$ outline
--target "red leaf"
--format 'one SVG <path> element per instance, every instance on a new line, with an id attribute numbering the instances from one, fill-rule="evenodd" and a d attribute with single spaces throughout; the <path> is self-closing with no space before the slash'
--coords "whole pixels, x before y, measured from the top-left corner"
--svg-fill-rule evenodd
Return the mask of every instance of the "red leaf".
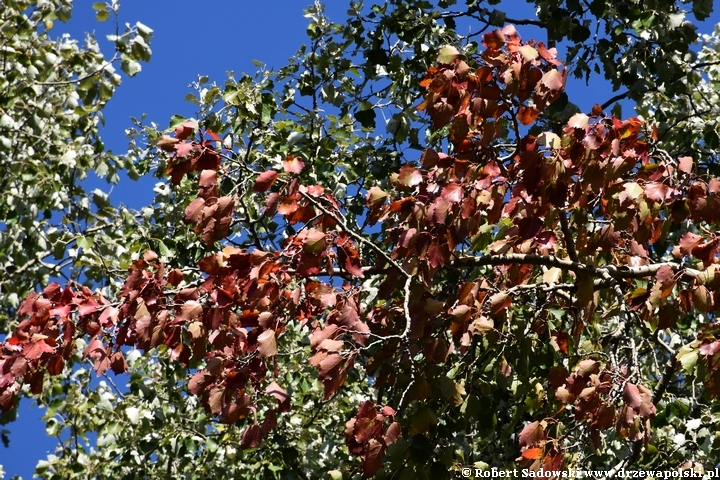
<path id="1" fill-rule="evenodd" d="M 389 446 L 396 442 L 399 437 L 401 436 L 402 432 L 402 428 L 398 422 L 393 422 L 388 428 L 383 438 L 383 440 L 386 446 Z"/>
<path id="2" fill-rule="evenodd" d="M 302 239 L 303 241 L 303 248 L 305 252 L 315 255 L 321 254 L 327 248 L 326 234 L 320 230 L 314 229 L 308 229 L 303 231 Z"/>
<path id="3" fill-rule="evenodd" d="M 442 198 L 446 200 L 451 203 L 458 203 L 462 201 L 464 192 L 462 187 L 457 184 L 453 183 L 445 186 L 443 189 L 441 194 Z"/>
<path id="4" fill-rule="evenodd" d="M 286 391 L 282 388 L 275 382 L 273 382 L 266 388 L 265 393 L 271 395 L 277 399 L 279 403 L 279 411 L 282 412 L 289 411 L 290 407 L 290 397 Z"/>
<path id="5" fill-rule="evenodd" d="M 504 46 L 505 42 L 505 35 L 499 30 L 497 29 L 493 31 L 485 34 L 484 33 L 482 43 L 487 49 L 492 50 L 498 50 Z"/>
<path id="6" fill-rule="evenodd" d="M 411 165 L 406 164 L 401 167 L 399 174 L 399 181 L 401 185 L 408 187 L 412 187 L 421 183 L 423 179 L 422 175 L 418 169 Z"/>
<path id="7" fill-rule="evenodd" d="M 254 448 L 260 445 L 262 438 L 263 434 L 262 429 L 259 425 L 253 424 L 248 426 L 242 434 L 241 441 L 240 445 L 242 449 Z"/>
<path id="8" fill-rule="evenodd" d="M 522 447 L 528 447 L 533 446 L 538 444 L 545 438 L 545 434 L 543 426 L 537 420 L 525 426 L 519 435 L 519 445 Z"/>
<path id="9" fill-rule="evenodd" d="M 678 168 L 683 172 L 688 174 L 692 172 L 692 170 L 694 163 L 692 157 L 685 156 L 687 157 L 680 157 L 678 160 Z"/>
<path id="10" fill-rule="evenodd" d="M 33 342 L 26 346 L 23 352 L 24 356 L 29 360 L 36 360 L 40 358 L 43 354 L 48 353 L 53 353 L 55 350 L 55 348 L 47 343 L 46 343 L 44 339 L 40 339 L 40 340 Z"/>
<path id="11" fill-rule="evenodd" d="M 383 461 L 385 450 L 385 446 L 376 440 L 374 439 L 370 439 L 366 446 L 364 455 L 363 456 L 363 477 L 371 477 L 381 468 Z"/>
<path id="12" fill-rule="evenodd" d="M 623 392 L 623 398 L 626 404 L 635 409 L 639 408 L 642 402 L 640 392 L 637 386 L 629 382 L 625 384 Z"/>
<path id="13" fill-rule="evenodd" d="M 686 232 L 681 238 L 679 244 L 678 244 L 680 255 L 675 255 L 681 257 L 691 255 L 694 247 L 702 241 L 702 236 L 690 232 Z M 675 254 L 675 251 L 672 252 Z"/>
<path id="14" fill-rule="evenodd" d="M 283 167 L 285 172 L 298 174 L 301 173 L 305 166 L 303 161 L 298 157 L 292 156 L 294 155 L 289 155 L 283 162 Z"/>
<path id="15" fill-rule="evenodd" d="M 214 186 L 217 182 L 217 172 L 214 170 L 202 170 L 199 177 L 198 184 L 201 187 L 208 188 Z"/>
<path id="16" fill-rule="evenodd" d="M 52 282 L 42 292 L 44 297 L 49 299 L 53 301 L 59 301 L 62 291 L 60 284 L 56 282 Z"/>
<path id="17" fill-rule="evenodd" d="M 35 302 L 38 298 L 40 294 L 34 293 L 30 293 L 23 301 L 18 311 L 18 316 L 32 315 L 35 311 Z"/>
<path id="18" fill-rule="evenodd" d="M 197 123 L 195 121 L 189 120 L 180 125 L 176 127 L 174 131 L 176 139 L 180 140 L 184 140 L 190 137 L 194 132 L 197 127 Z"/>
<path id="19" fill-rule="evenodd" d="M 52 375 L 59 375 L 63 370 L 65 363 L 65 361 L 61 355 L 54 355 L 48 360 L 47 367 L 47 371 Z"/>
<path id="20" fill-rule="evenodd" d="M 270 189 L 273 184 L 278 176 L 277 172 L 273 170 L 269 170 L 260 174 L 256 180 L 253 187 L 253 191 L 258 192 L 264 192 Z"/>

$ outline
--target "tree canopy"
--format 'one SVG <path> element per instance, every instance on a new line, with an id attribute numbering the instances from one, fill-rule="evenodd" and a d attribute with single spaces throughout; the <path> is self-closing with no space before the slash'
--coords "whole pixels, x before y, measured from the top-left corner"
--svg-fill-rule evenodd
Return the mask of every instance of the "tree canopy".
<path id="1" fill-rule="evenodd" d="M 9 420 L 21 394 L 33 395 L 46 407 L 47 432 L 60 440 L 56 453 L 37 465 L 40 478 L 111 477 L 359 478 L 451 478 L 464 467 L 557 471 L 570 469 L 665 470 L 712 468 L 720 438 L 716 432 L 720 386 L 720 276 L 715 275 L 719 249 L 720 187 L 717 164 L 718 31 L 700 36 L 690 19 L 705 20 L 713 2 L 534 1 L 538 18 L 515 18 L 496 1 L 388 1 L 376 5 L 350 4 L 347 21 L 331 22 L 319 2 L 308 8 L 308 41 L 283 68 L 216 82 L 201 76 L 196 85 L 197 118 L 174 117 L 166 130 L 136 122 L 128 155 L 106 154 L 97 133 L 100 110 L 120 81 L 111 66 L 116 59 L 131 76 L 149 56 L 150 29 L 140 24 L 113 38 L 117 55 L 106 61 L 90 37 L 84 50 L 69 40 L 49 41 L 52 20 L 69 15 L 70 3 L 6 2 L 2 30 L 15 29 L 3 52 L 18 78 L 5 81 L 0 135 L 8 145 L 0 157 L 12 169 L 21 155 L 26 167 L 10 178 L 0 246 L 4 253 L 3 305 L 9 332 L 0 354 L 0 407 Z M 119 170 L 164 178 L 154 203 L 138 213 L 111 205 L 101 191 L 86 193 L 79 182 L 90 170 L 116 177 Z M 600 73 L 619 93 L 583 113 L 564 90 L 568 82 L 583 82 Z M 638 117 L 622 118 L 614 105 L 623 98 L 637 103 Z M 546 38 L 526 39 L 520 34 L 529 25 L 545 29 Z M 118 12 L 115 4 L 96 4 L 100 21 Z M 35 63 L 46 61 L 64 66 L 41 73 Z"/>

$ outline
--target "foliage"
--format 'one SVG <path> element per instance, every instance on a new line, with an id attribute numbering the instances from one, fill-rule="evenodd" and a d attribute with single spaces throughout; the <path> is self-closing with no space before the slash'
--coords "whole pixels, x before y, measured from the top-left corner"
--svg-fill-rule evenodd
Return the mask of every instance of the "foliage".
<path id="1" fill-rule="evenodd" d="M 96 3 L 94 7 L 100 20 L 114 16 L 116 27 L 111 39 L 115 54 L 109 59 L 103 55 L 96 39 L 88 34 L 83 44 L 66 35 L 57 39 L 51 38 L 55 22 L 70 20 L 72 2 L 65 0 L 41 1 L 4 1 L 0 14 L 1 45 L 0 106 L 0 165 L 3 173 L 0 183 L 0 259 L 0 332 L 9 332 L 17 323 L 17 309 L 22 299 L 40 284 L 47 284 L 54 276 L 69 279 L 83 278 L 109 282 L 112 270 L 119 271 L 123 257 L 128 261 L 134 243 L 139 251 L 143 247 L 132 232 L 137 229 L 135 216 L 125 208 L 112 206 L 108 194 L 100 189 L 86 191 L 82 183 L 91 173 L 117 184 L 122 170 L 137 178 L 133 163 L 106 151 L 98 133 L 103 121 L 102 110 L 122 80 L 114 65 L 119 64 L 125 74 L 132 76 L 140 70 L 139 62 L 149 60 L 152 30 L 139 23 L 120 31 L 117 24 L 118 4 Z M 15 411 L 0 416 L 2 425 L 15 417 Z M 2 429 L 3 444 L 8 442 L 7 430 Z M 8 398 L 3 398 L 4 411 L 9 408 Z"/>
<path id="2" fill-rule="evenodd" d="M 0 206 L 0 255 L 3 259 L 0 265 L 0 331 L 7 331 L 8 320 L 14 320 L 20 300 L 39 283 L 47 283 L 51 277 L 78 278 L 78 272 L 68 273 L 68 266 L 95 280 L 108 277 L 106 271 L 118 265 L 103 264 L 102 259 L 122 256 L 122 246 L 127 244 L 123 228 L 125 223 L 134 224 L 136 220 L 128 211 L 111 206 L 107 193 L 100 190 L 85 192 L 82 183 L 90 172 L 117 184 L 121 170 L 126 169 L 133 176 L 134 165 L 104 150 L 98 131 L 102 123 L 102 110 L 122 80 L 113 65 L 119 62 L 124 72 L 131 76 L 141 70 L 138 62 L 149 60 L 151 51 L 148 46 L 153 31 L 139 23 L 111 37 L 115 52 L 111 59 L 101 53 L 97 40 L 88 34 L 83 45 L 68 36 L 53 40 L 51 34 L 55 21 L 69 21 L 72 3 L 65 0 L 49 1 L 4 1 L 0 17 L 0 28 L 3 33 L 1 60 L 3 71 L 0 80 L 0 143 L 0 166 L 4 173 L 0 182 L 3 200 Z M 103 2 L 96 4 L 97 11 L 117 15 L 119 8 L 117 2 L 107 6 Z"/>
<path id="3" fill-rule="evenodd" d="M 167 176 L 172 187 L 158 186 L 156 204 L 145 210 L 127 238 L 136 246 L 144 239 L 151 250 L 134 252 L 121 285 L 97 291 L 77 282 L 53 283 L 26 298 L 16 313 L 22 320 L 4 344 L 0 366 L 0 406 L 9 411 L 22 383 L 47 406 L 48 434 L 57 435 L 62 446 L 37 468 L 42 478 L 107 477 L 134 478 L 141 464 L 148 478 L 162 476 L 262 478 L 333 477 L 448 478 L 462 466 L 545 469 L 644 469 L 709 468 L 718 441 L 710 426 L 716 421 L 720 348 L 715 316 L 720 305 L 717 264 L 720 181 L 711 174 L 716 146 L 705 138 L 716 120 L 693 109 L 713 87 L 714 69 L 692 74 L 715 63 L 714 38 L 708 36 L 695 64 L 688 46 L 695 36 L 674 2 L 653 2 L 670 19 L 657 22 L 632 2 L 537 2 L 541 27 L 556 17 L 547 39 L 576 41 L 568 69 L 548 44 L 522 40 L 512 25 L 493 30 L 510 17 L 469 1 L 467 10 L 446 11 L 454 2 L 391 2 L 368 9 L 354 4 L 347 24 L 330 24 L 319 4 L 308 9 L 310 41 L 284 69 L 216 84 L 197 82 L 198 119 L 174 118 L 167 132 L 138 126 L 135 168 Z M 568 107 L 564 90 L 570 71 L 585 75 L 602 52 L 607 77 L 630 90 L 620 96 L 639 99 L 644 118 L 618 119 L 599 105 L 585 114 Z M 131 373 L 127 389 L 115 387 L 108 371 Z M 471 19 L 483 30 L 461 37 L 457 24 Z M 597 16 L 598 36 L 584 36 L 585 16 Z M 671 75 L 654 60 L 638 55 L 642 50 L 673 63 Z M 67 368 L 85 359 L 103 382 L 91 382 L 89 368 Z M 707 16 L 707 3 L 692 3 L 697 18 Z M 689 125 L 694 136 L 673 135 Z"/>

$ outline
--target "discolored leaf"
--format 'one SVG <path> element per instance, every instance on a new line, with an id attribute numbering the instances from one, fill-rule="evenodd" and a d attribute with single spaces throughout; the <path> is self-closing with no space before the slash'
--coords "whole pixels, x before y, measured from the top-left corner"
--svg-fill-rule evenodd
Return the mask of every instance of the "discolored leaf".
<path id="1" fill-rule="evenodd" d="M 305 166 L 304 162 L 298 157 L 290 155 L 283 160 L 283 168 L 285 172 L 298 174 L 302 172 Z"/>
<path id="2" fill-rule="evenodd" d="M 530 423 L 523 428 L 518 437 L 518 442 L 521 447 L 532 447 L 538 445 L 545 437 L 545 431 L 540 422 L 536 421 Z"/>
<path id="3" fill-rule="evenodd" d="M 418 169 L 406 163 L 400 170 L 398 179 L 401 185 L 408 187 L 414 187 L 422 182 L 422 175 Z"/>
<path id="4" fill-rule="evenodd" d="M 438 63 L 449 64 L 453 63 L 456 59 L 460 57 L 460 52 L 456 48 L 452 46 L 446 45 L 441 48 L 438 55 L 437 60 Z"/>
<path id="5" fill-rule="evenodd" d="M 261 358 L 265 358 L 273 356 L 277 354 L 277 346 L 275 334 L 275 331 L 271 330 L 267 330 L 260 334 L 257 339 L 258 347 L 258 352 Z"/>
<path id="6" fill-rule="evenodd" d="M 270 189 L 273 184 L 277 178 L 278 174 L 275 170 L 269 170 L 260 174 L 257 178 L 253 186 L 253 191 L 258 192 L 264 192 Z"/>

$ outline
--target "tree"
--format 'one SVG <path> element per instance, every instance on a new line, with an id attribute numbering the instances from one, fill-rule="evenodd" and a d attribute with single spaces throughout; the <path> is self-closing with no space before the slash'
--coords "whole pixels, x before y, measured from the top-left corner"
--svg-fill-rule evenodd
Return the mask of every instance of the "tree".
<path id="1" fill-rule="evenodd" d="M 112 271 L 121 265 L 112 259 L 130 258 L 130 251 L 138 240 L 131 232 L 137 228 L 135 218 L 126 208 L 111 206 L 107 193 L 99 189 L 87 192 L 83 184 L 90 171 L 112 183 L 117 183 L 123 171 L 137 178 L 133 162 L 106 151 L 98 133 L 103 121 L 102 109 L 123 80 L 115 65 L 130 77 L 141 69 L 139 62 L 149 60 L 152 30 L 139 23 L 121 30 L 117 24 L 118 4 L 95 3 L 98 20 L 115 17 L 116 33 L 110 38 L 115 52 L 110 59 L 103 55 L 96 39 L 88 34 L 83 45 L 67 36 L 55 40 L 51 38 L 54 22 L 70 19 L 72 2 L 64 0 L 47 1 L 4 1 L 0 17 L 0 28 L 3 33 L 0 50 L 2 74 L 0 80 L 0 166 L 3 172 L 0 184 L 3 199 L 0 208 L 0 332 L 8 332 L 17 325 L 17 309 L 22 299 L 40 284 L 48 284 L 51 278 L 110 280 Z M 14 410 L 0 417 L 1 425 L 14 418 Z M 3 411 L 10 410 L 12 398 L 2 397 Z M 7 431 L 2 429 L 2 441 L 7 444 Z"/>
<path id="2" fill-rule="evenodd" d="M 654 2 L 668 17 L 660 22 L 632 3 L 537 2 L 540 20 L 516 19 L 474 3 L 456 12 L 446 10 L 455 2 L 391 2 L 368 9 L 354 4 L 348 23 L 330 24 L 319 4 L 308 9 L 310 41 L 286 68 L 216 84 L 198 81 L 198 119 L 174 119 L 167 133 L 138 125 L 138 170 L 167 176 L 172 187 L 162 188 L 140 227 L 151 249 L 136 253 L 118 290 L 96 291 L 77 282 L 51 283 L 25 299 L 16 313 L 22 320 L 2 347 L 0 405 L 7 411 L 23 382 L 47 404 L 50 434 L 68 430 L 73 439 L 37 469 L 46 478 L 94 475 L 132 478 L 141 463 L 149 476 L 330 477 L 445 478 L 461 467 L 542 470 L 585 469 L 682 469 L 712 467 L 720 342 L 715 322 L 720 296 L 715 270 L 719 246 L 720 180 L 714 176 L 716 121 L 696 103 L 712 104 L 716 38 L 708 36 L 696 62 L 688 47 L 696 35 L 674 2 Z M 614 103 L 600 99 L 591 112 L 577 112 L 564 92 L 569 72 L 588 76 L 600 52 L 608 56 L 604 72 L 625 98 L 637 100 L 645 117 L 623 120 L 605 111 Z M 546 43 L 522 40 L 510 22 L 548 26 L 554 17 Z M 567 38 L 577 43 L 568 68 L 549 44 Z M 90 370 L 62 368 L 83 358 L 107 381 L 93 386 Z M 128 389 L 115 388 L 108 371 L 131 372 Z M 707 2 L 695 1 L 692 9 L 699 20 L 709 13 Z M 598 16 L 598 35 L 589 40 L 587 16 Z M 479 32 L 458 36 L 459 22 L 471 22 Z M 98 434 L 96 447 L 83 442 L 90 431 Z M 689 124 L 695 137 L 675 135 Z"/>

